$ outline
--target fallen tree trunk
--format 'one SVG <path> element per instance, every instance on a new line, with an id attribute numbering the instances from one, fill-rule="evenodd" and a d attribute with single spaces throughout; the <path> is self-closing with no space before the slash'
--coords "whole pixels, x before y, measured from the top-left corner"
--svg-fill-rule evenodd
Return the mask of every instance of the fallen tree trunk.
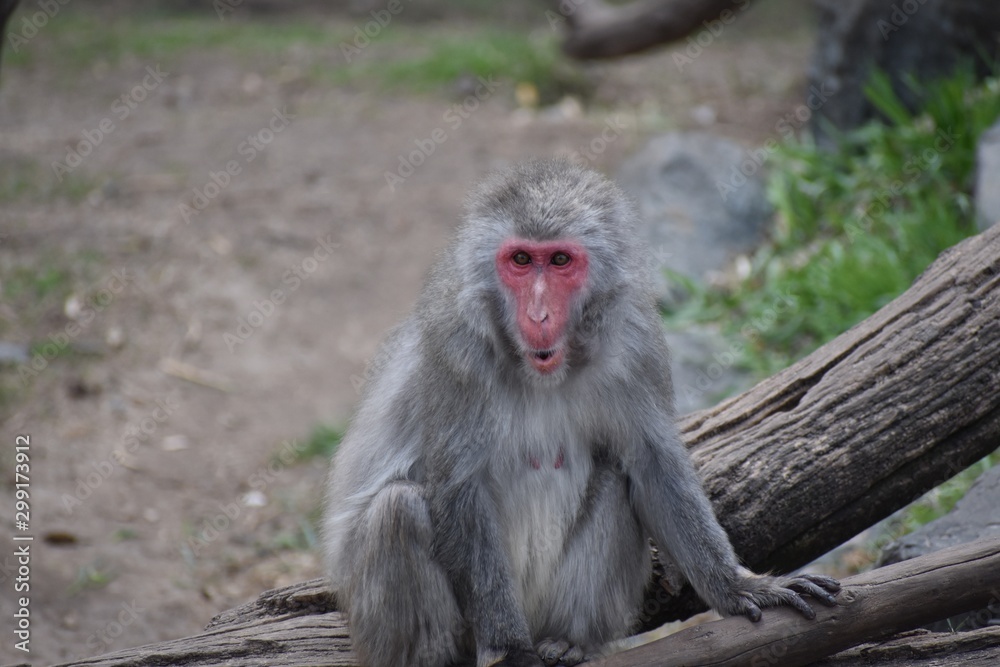
<path id="1" fill-rule="evenodd" d="M 972 631 L 959 633 L 935 633 L 922 630 L 903 634 L 890 641 L 875 645 L 866 645 L 841 653 L 836 656 L 814 663 L 811 667 L 869 667 L 880 664 L 896 667 L 995 667 L 1000 664 L 1000 626 L 991 626 Z"/>
<path id="2" fill-rule="evenodd" d="M 552 0 L 551 4 L 567 23 L 569 29 L 562 48 L 570 56 L 581 59 L 609 58 L 634 53 L 680 39 L 712 22 L 713 27 L 726 25 L 732 22 L 737 14 L 748 8 L 749 4 L 740 0 L 635 0 L 629 3 L 612 5 L 600 0 Z"/>
<path id="3" fill-rule="evenodd" d="M 791 570 L 836 546 L 994 450 L 1000 442 L 1000 224 L 947 250 L 905 293 L 871 317 L 801 361 L 741 395 L 681 420 L 681 428 L 719 516 L 743 560 L 756 569 Z M 336 608 L 317 581 L 288 597 L 272 593 L 259 608 L 263 614 L 238 626 L 213 626 L 203 635 L 72 664 L 79 665 L 209 665 L 227 661 L 229 665 L 354 664 L 346 652 L 347 636 L 341 615 L 320 613 Z M 675 596 L 656 583 L 644 605 L 647 629 L 704 607 L 688 589 Z M 302 609 L 274 615 L 288 603 Z"/>
<path id="4" fill-rule="evenodd" d="M 598 661 L 594 667 L 619 667 L 707 665 L 718 667 L 801 666 L 839 650 L 965 611 L 990 606 L 1000 607 L 1000 539 L 993 538 L 949 549 L 846 579 L 836 608 L 817 608 L 817 619 L 810 622 L 791 610 L 768 610 L 758 624 L 736 617 L 691 628 L 669 637 Z M 182 667 L 225 664 L 234 667 L 252 667 L 308 665 L 356 666 L 345 620 L 323 580 L 314 580 L 263 594 L 254 602 L 218 615 L 201 635 L 80 661 L 63 667 L 150 667 L 167 664 Z M 957 635 L 923 633 L 905 641 L 919 641 L 924 655 L 964 655 L 971 658 L 1000 660 L 1000 626 Z M 831 667 L 855 666 L 859 659 L 893 660 L 877 664 L 910 665 L 913 652 L 901 654 L 899 641 L 865 647 L 827 664 Z"/>
<path id="5" fill-rule="evenodd" d="M 711 665 L 715 667 L 737 667 L 779 664 L 783 667 L 800 667 L 863 642 L 876 640 L 956 614 L 994 604 L 1000 609 L 1000 538 L 991 538 L 955 547 L 852 577 L 842 582 L 845 588 L 838 597 L 838 607 L 827 608 L 816 605 L 817 618 L 811 622 L 790 609 L 768 610 L 758 624 L 751 623 L 743 618 L 730 618 L 693 627 L 659 640 L 596 662 L 594 667 L 681 667 L 693 665 Z M 996 646 L 995 656 L 1000 656 L 1000 646 Z"/>

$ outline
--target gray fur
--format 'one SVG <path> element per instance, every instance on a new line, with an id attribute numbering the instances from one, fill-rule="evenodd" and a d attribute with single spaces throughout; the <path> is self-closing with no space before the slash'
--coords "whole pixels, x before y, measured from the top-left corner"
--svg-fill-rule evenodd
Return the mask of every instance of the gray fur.
<path id="1" fill-rule="evenodd" d="M 700 595 L 721 613 L 759 615 L 758 607 L 789 603 L 808 614 L 795 588 L 827 603 L 833 580 L 758 577 L 741 567 L 713 512 L 675 428 L 668 355 L 651 286 L 648 257 L 637 239 L 633 209 L 619 189 L 598 174 L 560 161 L 534 161 L 491 176 L 470 196 L 467 219 L 435 266 L 414 313 L 390 334 L 377 356 L 358 412 L 334 459 L 329 485 L 323 538 L 329 575 L 349 616 L 354 644 L 363 662 L 374 667 L 440 667 L 475 656 L 477 665 L 541 665 L 535 645 L 550 659 L 572 664 L 633 629 L 650 574 L 647 540 L 651 536 L 677 563 Z M 549 377 L 539 376 L 519 354 L 512 305 L 495 272 L 495 249 L 511 235 L 542 240 L 568 238 L 587 247 L 591 269 L 569 324 L 572 338 L 564 367 Z"/>

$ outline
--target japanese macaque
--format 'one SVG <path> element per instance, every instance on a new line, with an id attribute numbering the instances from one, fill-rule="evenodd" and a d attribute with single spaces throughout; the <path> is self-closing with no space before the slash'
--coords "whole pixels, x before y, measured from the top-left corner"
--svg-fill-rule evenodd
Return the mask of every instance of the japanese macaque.
<path id="1" fill-rule="evenodd" d="M 831 606 L 839 583 L 822 576 L 763 577 L 743 568 L 715 515 L 676 428 L 668 354 L 651 286 L 648 256 L 635 232 L 635 210 L 621 191 L 602 176 L 564 161 L 533 161 L 489 177 L 470 197 L 467 216 L 447 251 L 437 260 L 413 314 L 391 333 L 374 360 L 359 410 L 334 459 L 329 484 L 323 536 L 328 574 L 349 621 L 353 644 L 363 664 L 373 667 L 442 667 L 456 663 L 506 666 L 573 665 L 599 653 L 602 646 L 633 631 L 651 574 L 649 537 L 676 563 L 704 601 L 723 614 L 760 619 L 762 608 L 787 604 L 811 619 L 815 615 L 803 594 Z"/>

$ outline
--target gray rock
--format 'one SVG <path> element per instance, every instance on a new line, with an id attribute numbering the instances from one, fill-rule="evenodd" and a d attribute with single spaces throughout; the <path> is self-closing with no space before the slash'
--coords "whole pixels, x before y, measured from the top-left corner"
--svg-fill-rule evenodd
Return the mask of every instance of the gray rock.
<path id="1" fill-rule="evenodd" d="M 25 344 L 15 343 L 0 341 L 0 365 L 13 365 L 22 364 L 28 362 L 30 357 L 30 352 L 29 347 Z"/>
<path id="2" fill-rule="evenodd" d="M 976 200 L 977 220 L 980 230 L 984 230 L 988 227 L 1000 221 L 1000 121 L 980 137 L 977 151 Z"/>
<path id="3" fill-rule="evenodd" d="M 880 563 L 882 565 L 900 562 L 945 548 L 970 542 L 982 537 L 1000 536 L 1000 465 L 984 472 L 968 492 L 956 505 L 950 513 L 931 522 L 892 543 L 884 550 Z"/>
<path id="4" fill-rule="evenodd" d="M 729 349 L 724 337 L 715 330 L 702 327 L 693 327 L 686 330 L 667 332 L 666 337 L 671 352 L 672 378 L 678 414 L 684 414 L 715 405 L 722 399 L 753 386 L 753 376 L 734 368 L 737 358 Z"/>
<path id="5" fill-rule="evenodd" d="M 983 537 L 1000 537 L 1000 465 L 984 472 L 950 513 L 893 542 L 883 552 L 879 565 L 886 565 L 907 560 L 945 548 L 970 542 Z M 989 608 L 951 618 L 929 627 L 934 631 L 968 630 L 991 625 L 1000 625 L 1000 601 L 995 601 Z"/>
<path id="6" fill-rule="evenodd" d="M 766 198 L 763 176 L 759 171 L 760 163 L 742 146 L 729 140 L 702 133 L 671 133 L 653 139 L 637 154 L 625 162 L 620 169 L 618 182 L 635 200 L 645 226 L 644 233 L 653 250 L 658 266 L 660 298 L 667 301 L 673 297 L 661 269 L 668 268 L 695 279 L 704 279 L 709 272 L 723 269 L 735 255 L 748 252 L 760 242 L 773 211 Z"/>

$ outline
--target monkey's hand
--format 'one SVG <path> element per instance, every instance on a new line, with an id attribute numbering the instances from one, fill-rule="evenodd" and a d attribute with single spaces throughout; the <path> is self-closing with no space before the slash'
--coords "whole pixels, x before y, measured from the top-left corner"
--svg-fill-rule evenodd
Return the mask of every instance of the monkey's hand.
<path id="1" fill-rule="evenodd" d="M 835 595 L 841 588 L 839 582 L 829 577 L 811 574 L 803 574 L 792 576 L 775 576 L 758 575 L 747 572 L 733 589 L 727 594 L 728 604 L 719 611 L 731 615 L 743 615 L 755 622 L 760 620 L 762 608 L 785 606 L 790 606 L 810 620 L 815 619 L 815 612 L 802 596 L 808 595 L 827 606 L 836 606 Z"/>

